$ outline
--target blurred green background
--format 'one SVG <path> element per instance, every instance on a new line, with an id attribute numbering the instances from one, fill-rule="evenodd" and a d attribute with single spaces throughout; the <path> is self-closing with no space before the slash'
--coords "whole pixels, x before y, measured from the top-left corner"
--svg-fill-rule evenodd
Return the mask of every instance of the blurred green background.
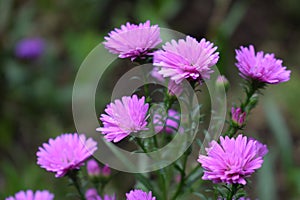
<path id="1" fill-rule="evenodd" d="M 232 84 L 228 95 L 228 107 L 233 101 L 238 103 L 242 90 L 238 83 L 242 81 L 234 64 L 234 49 L 242 45 L 254 44 L 257 49 L 275 53 L 277 57 L 284 60 L 284 65 L 292 70 L 291 80 L 286 83 L 268 87 L 258 106 L 251 115 L 245 132 L 267 144 L 270 151 L 261 170 L 251 179 L 253 183 L 246 187 L 251 197 L 264 200 L 289 199 L 300 199 L 300 124 L 300 109 L 299 105 L 300 89 L 300 72 L 298 68 L 300 61 L 300 2 L 296 0 L 191 0 L 84 0 L 80 1 L 68 0 L 0 0 L 0 89 L 1 93 L 0 106 L 0 200 L 20 190 L 33 189 L 47 189 L 54 193 L 57 199 L 66 199 L 65 194 L 74 190 L 67 185 L 67 179 L 54 179 L 54 174 L 48 173 L 36 165 L 36 152 L 38 147 L 50 137 L 54 137 L 65 132 L 75 132 L 72 116 L 71 98 L 74 79 L 82 61 L 95 46 L 100 43 L 110 30 L 128 21 L 138 23 L 150 19 L 152 24 L 158 24 L 162 27 L 173 29 L 197 38 L 206 37 L 217 45 L 221 56 L 218 66 L 221 72 L 226 75 Z M 41 37 L 45 42 L 45 49 L 39 58 L 32 60 L 19 59 L 14 52 L 19 40 L 29 37 Z M 112 187 L 124 193 L 129 189 L 129 185 L 124 185 L 117 180 L 126 178 L 132 183 L 132 175 L 116 172 Z"/>

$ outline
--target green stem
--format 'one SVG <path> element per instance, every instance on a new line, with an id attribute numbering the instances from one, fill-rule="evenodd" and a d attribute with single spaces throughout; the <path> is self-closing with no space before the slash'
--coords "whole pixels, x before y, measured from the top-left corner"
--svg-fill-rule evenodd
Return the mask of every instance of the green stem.
<path id="1" fill-rule="evenodd" d="M 78 172 L 77 170 L 73 170 L 71 171 L 67 174 L 70 179 L 75 187 L 79 195 L 81 200 L 85 200 L 85 198 L 81 188 L 80 180 L 78 178 Z"/>
<path id="2" fill-rule="evenodd" d="M 147 150 L 144 145 L 141 139 L 139 138 L 135 138 L 136 140 L 136 144 L 137 142 L 138 146 L 140 146 L 144 152 L 145 153 L 147 153 Z"/>
<path id="3" fill-rule="evenodd" d="M 241 103 L 240 107 L 242 111 L 242 112 L 246 112 L 246 117 L 248 117 L 248 116 L 253 108 L 254 108 L 257 102 L 257 99 L 254 99 L 255 95 L 260 89 L 264 88 L 265 84 L 254 80 L 252 80 L 248 82 L 248 85 L 246 89 L 246 99 Z M 227 130 L 224 134 L 224 136 L 229 136 L 230 138 L 235 136 L 239 130 L 240 130 L 244 127 L 243 125 L 241 126 L 236 125 L 232 120 L 231 118 L 230 120 L 230 125 Z"/>
<path id="4" fill-rule="evenodd" d="M 168 198 L 167 190 L 167 186 L 165 174 L 165 169 L 160 169 L 159 171 L 158 169 L 158 174 L 159 178 L 162 191 L 162 197 L 164 198 L 161 198 L 167 200 Z"/>
<path id="5" fill-rule="evenodd" d="M 225 199 L 230 200 L 232 200 L 234 196 L 237 192 L 239 188 L 238 186 L 240 185 L 237 184 L 232 184 L 230 192 L 227 194 L 227 198 Z"/>
<path id="6" fill-rule="evenodd" d="M 186 165 L 187 163 L 187 159 L 189 154 L 187 153 L 186 152 L 183 156 L 183 160 L 182 169 L 179 168 L 180 174 L 181 176 L 180 181 L 179 183 L 176 191 L 172 198 L 172 200 L 176 200 L 177 197 L 181 194 L 183 187 L 185 184 L 185 179 L 186 181 L 185 174 Z"/>

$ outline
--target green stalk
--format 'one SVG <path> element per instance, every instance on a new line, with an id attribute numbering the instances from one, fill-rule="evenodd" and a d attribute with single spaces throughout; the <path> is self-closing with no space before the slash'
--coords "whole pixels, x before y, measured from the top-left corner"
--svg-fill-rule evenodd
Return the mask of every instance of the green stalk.
<path id="1" fill-rule="evenodd" d="M 189 153 L 188 155 L 188 153 L 184 153 L 183 158 L 183 162 L 182 167 L 184 168 L 180 169 L 180 167 L 176 168 L 180 171 L 181 178 L 176 191 L 172 198 L 172 200 L 176 200 L 176 198 L 180 195 L 185 184 L 186 176 L 185 178 L 185 174 L 186 166 Z"/>
<path id="2" fill-rule="evenodd" d="M 265 83 L 262 83 L 254 80 L 250 80 L 252 81 L 246 82 L 249 84 L 245 86 L 246 94 L 246 99 L 241 103 L 240 107 L 242 111 L 242 112 L 246 112 L 246 118 L 247 118 L 251 111 L 256 105 L 258 101 L 258 99 L 256 96 L 259 92 L 259 90 L 264 88 L 265 87 Z M 235 136 L 239 130 L 243 129 L 244 125 L 240 126 L 236 125 L 230 118 L 230 125 L 227 130 L 224 134 L 224 136 L 229 136 L 230 138 Z"/>
<path id="3" fill-rule="evenodd" d="M 78 177 L 78 170 L 73 170 L 71 171 L 67 174 L 70 179 L 72 183 L 75 187 L 79 195 L 81 200 L 85 200 L 84 194 L 83 194 L 81 186 L 80 179 Z"/>
<path id="4" fill-rule="evenodd" d="M 231 188 L 228 194 L 227 193 L 227 198 L 225 199 L 230 200 L 232 200 L 234 196 L 237 192 L 239 189 L 238 185 L 239 186 L 238 184 L 232 184 Z"/>

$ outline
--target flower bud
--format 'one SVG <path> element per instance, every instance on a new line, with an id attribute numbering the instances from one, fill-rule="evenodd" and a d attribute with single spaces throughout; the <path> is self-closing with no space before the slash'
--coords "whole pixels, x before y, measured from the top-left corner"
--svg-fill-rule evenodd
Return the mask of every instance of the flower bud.
<path id="1" fill-rule="evenodd" d="M 96 160 L 92 159 L 88 161 L 87 164 L 87 171 L 88 175 L 92 177 L 97 176 L 99 176 L 101 172 L 100 166 L 99 165 Z"/>
<path id="2" fill-rule="evenodd" d="M 240 127 L 242 127 L 245 121 L 246 117 L 246 112 L 242 112 L 241 108 L 236 108 L 232 107 L 231 112 L 231 118 L 234 124 Z"/>
<path id="3" fill-rule="evenodd" d="M 223 75 L 219 75 L 216 80 L 216 87 L 219 88 L 224 87 L 225 91 L 227 91 L 229 87 L 229 82 L 225 76 Z"/>
<path id="4" fill-rule="evenodd" d="M 111 172 L 111 170 L 108 164 L 105 164 L 103 168 L 102 169 L 102 173 L 100 174 L 104 177 L 106 177 L 110 176 Z"/>

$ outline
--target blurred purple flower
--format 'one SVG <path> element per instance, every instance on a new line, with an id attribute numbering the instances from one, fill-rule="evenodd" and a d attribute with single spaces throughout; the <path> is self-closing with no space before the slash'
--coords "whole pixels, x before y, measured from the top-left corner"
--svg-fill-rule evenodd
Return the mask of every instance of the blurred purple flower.
<path id="1" fill-rule="evenodd" d="M 103 43 L 110 52 L 114 54 L 118 54 L 120 58 L 131 58 L 132 61 L 138 57 L 142 57 L 150 54 L 149 50 L 155 48 L 162 41 L 160 37 L 160 29 L 157 24 L 151 26 L 149 20 L 144 23 L 140 23 L 139 25 L 131 24 L 127 21 L 126 25 L 122 25 L 120 29 L 116 28 L 108 34 L 105 38 L 106 41 Z"/>
<path id="2" fill-rule="evenodd" d="M 41 191 L 37 190 L 35 193 L 31 190 L 26 190 L 28 191 L 21 191 L 17 193 L 16 193 L 14 197 L 10 196 L 11 197 L 6 198 L 6 200 L 52 200 L 54 199 L 54 195 L 48 191 L 46 190 Z"/>
<path id="3" fill-rule="evenodd" d="M 101 169 L 97 161 L 93 159 L 91 159 L 87 161 L 87 171 L 88 175 L 92 177 L 95 176 L 99 176 L 101 172 Z"/>
<path id="4" fill-rule="evenodd" d="M 137 190 L 132 190 L 128 193 L 126 193 L 126 200 L 157 200 L 155 199 L 157 198 L 152 196 L 152 192 L 150 191 L 149 193 L 145 192 L 142 190 L 135 189 Z"/>
<path id="5" fill-rule="evenodd" d="M 212 72 L 211 67 L 216 64 L 219 58 L 219 53 L 215 52 L 218 47 L 213 47 L 213 43 L 205 40 L 204 38 L 199 42 L 194 38 L 187 36 L 185 40 L 181 39 L 177 42 L 174 40 L 163 45 L 163 50 L 159 50 L 154 52 L 153 63 L 156 66 L 161 67 L 159 73 L 163 75 L 163 77 L 169 77 L 178 84 L 184 79 L 190 79 L 200 81 L 203 79 L 209 79 Z"/>
<path id="6" fill-rule="evenodd" d="M 85 196 L 86 200 L 102 200 L 100 196 L 99 197 L 97 190 L 95 188 L 91 188 L 87 190 L 85 194 Z"/>
<path id="7" fill-rule="evenodd" d="M 44 143 L 42 147 L 39 147 L 39 150 L 36 155 L 38 156 L 37 163 L 40 167 L 44 168 L 48 171 L 56 173 L 55 177 L 62 177 L 68 173 L 71 170 L 79 169 L 83 165 L 85 160 L 91 156 L 97 149 L 97 144 L 94 140 L 90 138 L 86 139 L 86 137 L 83 133 L 79 135 L 76 133 L 72 134 L 63 134 L 59 136 L 54 139 L 49 139 L 48 143 Z"/>
<path id="8" fill-rule="evenodd" d="M 235 124 L 240 127 L 244 124 L 246 117 L 246 112 L 242 112 L 242 110 L 243 109 L 239 108 L 232 107 L 231 112 L 231 116 L 232 120 L 234 123 Z"/>
<path id="9" fill-rule="evenodd" d="M 246 197 L 241 197 L 236 200 L 252 200 L 250 198 Z M 216 200 L 227 200 L 227 198 L 218 197 L 218 199 Z M 235 198 L 232 198 L 232 200 L 235 200 Z"/>
<path id="10" fill-rule="evenodd" d="M 274 54 L 268 54 L 270 53 L 265 54 L 261 51 L 256 53 L 253 44 L 248 47 L 249 48 L 241 46 L 240 49 L 236 50 L 236 58 L 237 62 L 236 65 L 238 68 L 242 77 L 246 79 L 252 79 L 260 82 L 272 84 L 276 84 L 288 81 L 290 78 L 291 70 L 286 70 L 286 66 L 282 66 L 282 60 L 276 59 Z"/>
<path id="11" fill-rule="evenodd" d="M 262 166 L 264 154 L 259 152 L 267 152 L 266 146 L 261 146 L 259 142 L 253 139 L 248 139 L 246 136 L 240 135 L 236 138 L 229 138 L 227 135 L 225 138 L 221 136 L 220 139 L 220 144 L 213 140 L 210 144 L 210 148 L 206 148 L 207 155 L 199 155 L 198 161 L 204 169 L 204 174 L 202 178 L 204 180 L 211 180 L 215 183 L 223 182 L 229 184 L 240 184 L 244 185 L 247 183 L 245 179 L 253 173 Z"/>
<path id="12" fill-rule="evenodd" d="M 103 127 L 95 129 L 105 135 L 106 140 L 110 142 L 118 142 L 126 137 L 132 133 L 138 132 L 143 130 L 147 130 L 146 126 L 148 121 L 146 121 L 148 109 L 149 105 L 145 101 L 145 97 L 138 99 L 137 95 L 131 96 L 133 97 L 125 96 L 120 100 L 116 100 L 108 105 L 105 110 L 106 114 L 101 115 L 100 119 L 103 123 Z"/>
<path id="13" fill-rule="evenodd" d="M 116 200 L 116 199 L 115 195 L 104 195 L 104 196 L 102 199 L 100 195 L 99 197 L 97 190 L 95 188 L 91 188 L 87 190 L 85 194 L 85 196 L 86 200 Z"/>
<path id="14" fill-rule="evenodd" d="M 163 115 L 159 113 L 155 113 L 153 117 L 153 121 L 154 127 L 156 133 L 160 132 L 165 127 L 164 131 L 170 134 L 175 132 L 179 127 L 180 116 L 178 112 L 172 109 L 169 109 L 168 112 L 168 116 L 161 116 Z"/>
<path id="15" fill-rule="evenodd" d="M 35 59 L 39 57 L 44 53 L 45 47 L 45 41 L 41 38 L 35 37 L 37 38 L 27 38 L 23 39 L 16 44 L 15 50 L 15 54 L 18 58 L 23 59 Z"/>

